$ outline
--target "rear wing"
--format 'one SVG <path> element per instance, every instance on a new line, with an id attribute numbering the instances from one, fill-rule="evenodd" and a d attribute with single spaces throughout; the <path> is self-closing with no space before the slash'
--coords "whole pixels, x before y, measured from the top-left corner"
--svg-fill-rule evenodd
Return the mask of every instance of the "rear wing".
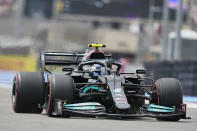
<path id="1" fill-rule="evenodd" d="M 63 65 L 61 66 L 70 65 L 77 65 L 79 63 L 78 60 L 79 57 L 83 57 L 85 55 L 83 54 L 72 53 L 60 52 L 52 52 L 42 51 L 40 55 L 41 63 L 41 70 L 44 70 L 46 65 Z M 57 60 L 53 59 L 53 57 L 52 57 L 49 59 L 48 60 L 47 56 L 54 56 L 54 57 L 57 56 L 62 57 L 60 56 L 65 57 L 75 57 L 76 59 L 72 61 L 64 60 Z"/>
<path id="2" fill-rule="evenodd" d="M 74 53 L 58 52 L 54 52 L 42 51 L 40 55 L 41 63 L 41 70 L 44 71 L 46 65 L 60 65 L 64 66 L 69 65 L 78 65 L 80 62 L 79 58 L 83 57 L 86 54 Z M 65 57 L 74 57 L 76 58 L 72 61 L 64 60 L 56 60 L 52 58 L 48 59 L 47 60 L 47 56 L 55 56 L 53 57 L 57 56 L 62 57 L 60 56 Z M 109 55 L 105 55 L 105 57 L 110 58 L 111 58 L 111 54 Z"/>

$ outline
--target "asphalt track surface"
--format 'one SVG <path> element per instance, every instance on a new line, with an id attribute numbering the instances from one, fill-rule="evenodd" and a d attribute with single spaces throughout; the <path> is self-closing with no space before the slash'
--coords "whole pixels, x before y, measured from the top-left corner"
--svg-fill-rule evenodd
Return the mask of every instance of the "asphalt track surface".
<path id="1" fill-rule="evenodd" d="M 197 109 L 188 109 L 188 116 L 190 116 L 193 118 L 190 120 L 182 120 L 178 122 L 170 122 L 158 121 L 155 119 L 151 118 L 129 119 L 125 120 L 121 119 L 97 118 L 72 117 L 70 118 L 51 118 L 44 114 L 45 113 L 39 114 L 22 114 L 14 113 L 11 106 L 11 89 L 5 88 L 0 88 L 0 131 L 168 131 L 172 130 L 172 131 L 176 130 L 177 131 L 197 131 Z"/>

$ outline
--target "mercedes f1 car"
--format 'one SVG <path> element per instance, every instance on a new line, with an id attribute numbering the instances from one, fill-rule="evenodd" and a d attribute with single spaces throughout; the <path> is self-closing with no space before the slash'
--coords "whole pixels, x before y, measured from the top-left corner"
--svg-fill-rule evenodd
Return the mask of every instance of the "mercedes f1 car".
<path id="1" fill-rule="evenodd" d="M 149 77 L 143 77 L 145 73 L 145 70 L 138 70 L 134 73 L 124 73 L 120 72 L 121 67 L 121 63 L 115 60 L 113 60 L 110 54 L 106 54 L 98 49 L 106 45 L 98 44 L 90 44 L 89 47 L 84 54 L 59 52 L 41 52 L 41 72 L 17 72 L 14 78 L 12 92 L 12 104 L 13 110 L 17 113 L 41 113 L 44 109 L 49 117 L 56 116 L 63 116 L 67 117 L 80 115 L 81 116 L 92 116 L 129 118 L 144 117 L 151 117 L 160 120 L 177 121 L 181 119 L 187 119 L 190 117 L 186 117 L 186 104 L 183 104 L 182 91 L 180 81 L 174 78 L 162 78 L 156 81 Z M 49 66 L 61 66 L 61 73 L 53 73 L 46 68 Z M 59 58 L 71 58 L 64 60 Z"/>

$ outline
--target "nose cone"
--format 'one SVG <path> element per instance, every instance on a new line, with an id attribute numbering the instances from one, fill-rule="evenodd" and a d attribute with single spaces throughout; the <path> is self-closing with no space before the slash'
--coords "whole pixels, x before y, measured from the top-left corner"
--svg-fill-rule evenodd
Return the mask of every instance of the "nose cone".
<path id="1" fill-rule="evenodd" d="M 116 108 L 117 106 L 119 110 L 129 110 L 131 108 L 130 104 L 126 103 L 121 103 L 123 102 L 119 103 L 116 103 Z"/>

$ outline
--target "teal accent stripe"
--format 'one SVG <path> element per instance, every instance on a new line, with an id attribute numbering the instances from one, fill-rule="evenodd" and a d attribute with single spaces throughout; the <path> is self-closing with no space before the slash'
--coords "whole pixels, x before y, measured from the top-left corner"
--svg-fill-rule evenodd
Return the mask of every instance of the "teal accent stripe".
<path id="1" fill-rule="evenodd" d="M 158 105 L 150 104 L 149 107 L 152 108 L 156 108 L 169 110 L 174 110 L 176 108 L 172 108 Z"/>
<path id="2" fill-rule="evenodd" d="M 175 108 L 172 108 L 158 105 L 150 104 L 148 107 L 148 111 L 157 112 L 174 112 L 175 110 Z"/>
<path id="3" fill-rule="evenodd" d="M 84 103 L 80 103 L 72 104 L 67 104 L 63 106 L 68 107 L 73 107 L 86 106 L 101 106 L 99 103 L 91 102 L 86 103 L 88 102 Z"/>
<path id="4" fill-rule="evenodd" d="M 89 110 L 93 109 L 93 110 L 97 108 L 94 106 L 83 106 L 81 107 L 67 107 L 67 109 L 78 110 Z"/>
<path id="5" fill-rule="evenodd" d="M 160 109 L 152 108 L 148 108 L 148 111 L 157 112 L 174 112 L 174 110 L 170 110 Z"/>
<path id="6" fill-rule="evenodd" d="M 82 94 L 85 94 L 88 90 L 93 89 L 97 90 L 101 90 L 101 88 L 96 86 L 90 86 L 86 87 L 83 91 Z"/>

